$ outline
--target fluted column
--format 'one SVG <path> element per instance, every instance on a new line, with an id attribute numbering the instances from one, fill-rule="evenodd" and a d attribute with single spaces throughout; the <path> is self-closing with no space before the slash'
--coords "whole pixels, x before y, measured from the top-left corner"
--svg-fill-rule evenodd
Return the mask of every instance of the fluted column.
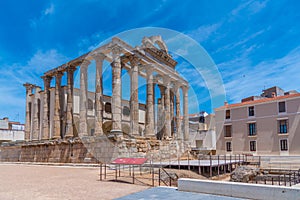
<path id="1" fill-rule="evenodd" d="M 88 134 L 87 115 L 88 95 L 88 89 L 87 74 L 87 70 L 90 63 L 90 61 L 86 60 L 84 60 L 81 65 L 80 68 L 80 113 L 79 132 L 79 137 L 87 136 Z"/>
<path id="2" fill-rule="evenodd" d="M 158 139 L 162 139 L 162 138 L 165 134 L 165 103 L 164 98 L 165 100 L 165 87 L 161 85 L 158 85 L 158 86 L 160 90 L 160 99 L 158 101 L 158 114 L 157 125 Z"/>
<path id="3" fill-rule="evenodd" d="M 147 69 L 146 68 L 147 78 L 147 92 L 146 109 L 146 123 L 145 132 L 146 136 L 151 136 L 155 135 L 154 126 L 154 119 L 153 100 L 153 70 L 152 70 L 149 65 Z"/>
<path id="4" fill-rule="evenodd" d="M 181 140 L 183 139 L 182 135 L 181 126 L 181 118 L 180 114 L 181 116 L 180 107 L 180 88 L 177 84 L 174 88 L 175 95 L 176 101 L 176 135 L 177 139 Z"/>
<path id="5" fill-rule="evenodd" d="M 44 84 L 44 98 L 43 111 L 43 127 L 42 136 L 42 140 L 46 140 L 49 139 L 49 133 L 50 127 L 49 118 L 50 114 L 49 111 L 50 97 L 50 93 L 49 89 L 50 87 L 50 83 L 52 79 L 52 77 L 48 76 L 43 76 Z"/>
<path id="6" fill-rule="evenodd" d="M 171 137 L 171 114 L 170 97 L 170 81 L 169 77 L 165 76 L 164 78 L 165 94 L 165 129 L 166 137 Z"/>
<path id="7" fill-rule="evenodd" d="M 72 66 L 68 66 L 67 71 L 67 114 L 66 129 L 65 136 L 66 138 L 70 137 L 74 137 L 73 122 L 73 94 L 74 76 L 74 72 L 76 69 L 76 68 Z"/>
<path id="8" fill-rule="evenodd" d="M 31 134 L 31 109 L 33 109 L 29 105 L 30 102 L 32 106 L 31 99 L 32 89 L 32 85 L 28 83 L 26 83 L 22 85 L 26 88 L 26 112 L 25 121 L 26 119 L 25 124 L 25 140 L 28 141 L 31 139 L 30 132 Z"/>
<path id="9" fill-rule="evenodd" d="M 103 54 L 101 53 L 94 56 L 96 63 L 96 71 L 95 90 L 95 135 L 103 135 L 103 127 L 102 129 L 103 121 L 103 87 L 102 70 L 103 62 L 106 56 Z"/>
<path id="10" fill-rule="evenodd" d="M 172 90 L 170 90 L 170 111 L 171 127 L 171 135 L 173 139 L 174 137 L 175 132 L 174 134 L 175 131 L 174 128 L 175 123 L 174 125 L 174 94 Z"/>
<path id="11" fill-rule="evenodd" d="M 187 141 L 189 140 L 189 122 L 188 105 L 188 87 L 184 87 L 182 88 L 183 94 L 183 106 L 184 122 L 184 140 Z"/>
<path id="12" fill-rule="evenodd" d="M 33 112 L 34 110 L 33 117 L 33 125 L 32 140 L 38 140 L 39 138 L 39 111 L 38 113 L 39 109 L 39 105 L 38 103 L 39 97 L 38 99 L 39 94 L 37 94 L 41 91 L 40 87 L 36 87 L 35 89 L 34 100 L 34 107 Z"/>
<path id="13" fill-rule="evenodd" d="M 121 95 L 121 62 L 120 57 L 121 51 L 120 47 L 116 46 L 112 47 L 112 52 L 113 62 L 111 63 L 112 69 L 112 128 L 111 133 L 112 133 L 119 136 L 122 135 L 122 122 L 121 124 L 122 116 Z"/>
<path id="14" fill-rule="evenodd" d="M 131 57 L 130 58 L 131 67 L 130 74 L 130 84 L 131 88 L 130 93 L 130 119 L 131 127 L 130 125 L 132 135 L 139 135 L 139 110 L 138 91 L 138 59 L 133 56 Z"/>
<path id="15" fill-rule="evenodd" d="M 61 110 L 60 101 L 61 83 L 61 79 L 63 75 L 63 73 L 61 72 L 57 72 L 55 76 L 56 80 L 55 89 L 55 100 L 54 117 L 54 131 L 53 138 L 56 139 L 61 138 L 61 118 L 60 114 Z"/>

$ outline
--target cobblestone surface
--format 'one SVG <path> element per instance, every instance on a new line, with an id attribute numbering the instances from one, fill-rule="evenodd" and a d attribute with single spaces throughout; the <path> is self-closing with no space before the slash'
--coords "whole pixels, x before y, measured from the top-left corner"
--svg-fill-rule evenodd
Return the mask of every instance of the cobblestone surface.
<path id="1" fill-rule="evenodd" d="M 40 200 L 66 200 L 64 199 L 73 200 L 82 200 L 89 199 L 87 200 L 112 199 L 117 198 L 149 188 L 149 187 L 138 185 L 134 185 L 125 183 L 111 182 L 108 181 L 104 182 L 99 181 L 99 168 L 91 167 L 81 167 L 59 166 L 44 166 L 15 164 L 0 164 L 0 200 L 18 200 L 20 199 L 25 200 L 29 199 Z"/>

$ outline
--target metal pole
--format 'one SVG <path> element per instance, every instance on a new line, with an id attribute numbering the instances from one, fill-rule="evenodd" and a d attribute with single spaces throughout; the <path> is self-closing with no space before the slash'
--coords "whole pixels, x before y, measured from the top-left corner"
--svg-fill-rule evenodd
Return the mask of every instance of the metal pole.
<path id="1" fill-rule="evenodd" d="M 212 159 L 210 154 L 210 177 L 212 177 Z"/>
<path id="2" fill-rule="evenodd" d="M 100 165 L 100 181 L 102 181 L 102 162 Z"/>
<path id="3" fill-rule="evenodd" d="M 120 170 L 121 172 L 121 166 L 119 164 L 119 178 L 121 175 Z"/>
<path id="4" fill-rule="evenodd" d="M 134 176 L 134 164 L 132 167 L 133 180 L 133 185 L 135 183 Z"/>
<path id="5" fill-rule="evenodd" d="M 223 166 L 224 167 L 223 171 L 224 169 L 224 175 L 226 172 L 226 155 L 224 155 L 224 162 L 225 162 Z"/>
<path id="6" fill-rule="evenodd" d="M 104 179 L 106 179 L 106 165 L 105 163 L 104 168 L 105 172 L 104 175 Z"/>
<path id="7" fill-rule="evenodd" d="M 286 174 L 284 174 L 284 184 L 286 187 Z"/>
<path id="8" fill-rule="evenodd" d="M 117 166 L 115 166 L 115 178 L 117 181 L 117 173 L 118 169 L 117 171 Z"/>
<path id="9" fill-rule="evenodd" d="M 219 154 L 217 158 L 218 158 L 218 167 L 217 172 L 218 170 L 218 177 L 220 173 L 219 167 L 220 169 L 219 160 Z"/>
<path id="10" fill-rule="evenodd" d="M 239 156 L 239 164 L 238 164 L 240 167 L 240 153 Z"/>
<path id="11" fill-rule="evenodd" d="M 201 176 L 201 170 L 200 161 L 200 157 L 198 155 L 198 172 Z"/>
<path id="12" fill-rule="evenodd" d="M 232 164 L 231 166 L 232 160 L 232 156 L 230 154 L 230 165 L 229 163 L 230 170 L 230 174 L 232 170 Z"/>
<path id="13" fill-rule="evenodd" d="M 152 171 L 152 185 L 154 188 L 154 169 L 152 168 L 153 169 L 149 171 Z"/>
<path id="14" fill-rule="evenodd" d="M 190 166 L 189 157 L 189 150 L 188 152 L 188 170 L 190 170 Z"/>
<path id="15" fill-rule="evenodd" d="M 161 169 L 159 167 L 159 187 L 161 184 Z"/>

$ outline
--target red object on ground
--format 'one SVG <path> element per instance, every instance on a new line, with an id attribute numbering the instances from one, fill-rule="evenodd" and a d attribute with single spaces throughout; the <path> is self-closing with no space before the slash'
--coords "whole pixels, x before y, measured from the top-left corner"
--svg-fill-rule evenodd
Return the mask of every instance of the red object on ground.
<path id="1" fill-rule="evenodd" d="M 140 165 L 144 164 L 147 160 L 147 158 L 118 158 L 114 160 L 114 162 L 113 160 L 111 164 L 118 164 L 122 165 L 120 164 L 127 165 Z"/>

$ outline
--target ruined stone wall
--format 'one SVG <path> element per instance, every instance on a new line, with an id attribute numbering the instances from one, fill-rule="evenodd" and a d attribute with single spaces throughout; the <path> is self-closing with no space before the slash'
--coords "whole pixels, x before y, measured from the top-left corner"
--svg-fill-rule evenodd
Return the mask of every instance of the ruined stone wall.
<path id="1" fill-rule="evenodd" d="M 186 147 L 182 142 L 174 140 L 166 141 L 162 141 L 151 138 L 143 138 L 125 139 L 121 141 L 113 141 L 104 136 L 90 137 L 72 140 L 57 140 L 41 142 L 19 143 L 11 143 L 1 147 L 0 158 L 0 162 L 42 162 L 65 163 L 98 163 L 98 161 L 104 163 L 109 163 L 114 159 L 120 157 L 145 157 L 154 161 L 161 161 L 165 160 L 176 159 L 182 155 L 185 151 Z"/>

